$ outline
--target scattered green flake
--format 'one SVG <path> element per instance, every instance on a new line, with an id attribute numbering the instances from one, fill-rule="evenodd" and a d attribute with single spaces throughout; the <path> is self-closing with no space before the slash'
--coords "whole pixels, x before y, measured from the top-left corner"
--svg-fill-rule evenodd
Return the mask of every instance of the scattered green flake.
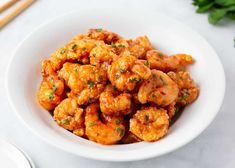
<path id="1" fill-rule="evenodd" d="M 120 78 L 120 76 L 121 75 L 117 74 L 115 75 L 116 79 Z"/>
<path id="2" fill-rule="evenodd" d="M 86 49 L 86 47 L 82 47 L 82 51 L 85 51 Z"/>
<path id="3" fill-rule="evenodd" d="M 54 94 L 52 93 L 50 93 L 48 97 L 50 99 L 48 100 L 53 100 L 54 98 Z"/>
<path id="4" fill-rule="evenodd" d="M 96 122 L 91 122 L 87 125 L 90 127 L 94 126 L 95 124 L 96 126 Z"/>
<path id="5" fill-rule="evenodd" d="M 123 69 L 119 67 L 118 66 L 118 71 L 122 73 L 126 72 L 123 70 L 125 69 Z"/>
<path id="6" fill-rule="evenodd" d="M 56 89 L 57 91 L 57 86 L 54 84 L 53 83 L 52 93 L 55 93 Z"/>
<path id="7" fill-rule="evenodd" d="M 61 123 L 63 125 L 65 125 L 69 123 L 69 119 L 67 118 L 66 118 L 62 120 Z"/>
<path id="8" fill-rule="evenodd" d="M 125 45 L 121 44 L 120 43 L 117 47 L 121 48 L 125 48 Z"/>
<path id="9" fill-rule="evenodd" d="M 101 82 L 102 80 L 102 76 L 100 74 L 98 77 L 98 81 Z"/>
<path id="10" fill-rule="evenodd" d="M 125 134 L 125 130 L 122 129 L 118 127 L 117 126 L 116 130 L 119 134 L 121 137 Z"/>
<path id="11" fill-rule="evenodd" d="M 129 80 L 132 82 L 138 82 L 137 78 L 135 77 L 134 77 Z"/>
<path id="12" fill-rule="evenodd" d="M 116 44 L 112 42 L 111 45 L 113 48 L 117 48 Z"/>
<path id="13" fill-rule="evenodd" d="M 88 86 L 89 88 L 93 87 L 95 83 L 92 81 L 88 81 Z"/>
<path id="14" fill-rule="evenodd" d="M 60 52 L 60 54 L 64 54 L 65 53 L 65 49 L 62 49 Z"/>
<path id="15" fill-rule="evenodd" d="M 75 43 L 72 47 L 72 50 L 74 50 L 77 46 Z"/>
<path id="16" fill-rule="evenodd" d="M 189 96 L 190 94 L 186 91 L 184 92 L 183 93 L 183 94 L 180 99 L 182 101 L 186 100 Z"/>
<path id="17" fill-rule="evenodd" d="M 146 66 L 149 67 L 150 65 L 150 63 L 147 59 L 146 64 Z"/>
<path id="18" fill-rule="evenodd" d="M 162 81 L 163 85 L 167 85 L 167 83 L 160 74 L 160 80 Z"/>

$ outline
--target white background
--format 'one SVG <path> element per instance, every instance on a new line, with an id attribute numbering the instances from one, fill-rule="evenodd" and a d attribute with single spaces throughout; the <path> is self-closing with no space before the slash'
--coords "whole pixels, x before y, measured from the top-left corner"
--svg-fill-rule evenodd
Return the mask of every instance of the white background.
<path id="1" fill-rule="evenodd" d="M 194 168 L 198 167 L 203 168 L 230 168 L 235 167 L 235 112 L 234 108 L 235 102 L 235 49 L 233 40 L 235 37 L 235 21 L 231 22 L 225 20 L 217 26 L 208 25 L 206 14 L 199 15 L 195 13 L 195 7 L 191 5 L 191 0 L 147 0 L 143 1 L 131 0 L 117 0 L 113 1 L 109 0 L 86 0 L 39 0 L 0 31 L 0 136 L 8 140 L 27 152 L 35 162 L 36 167 L 45 168 L 64 168 L 91 167 L 104 168 L 108 167 L 117 168 L 122 167 L 126 168 L 131 167 L 141 168 L 146 167 L 151 168 L 155 167 L 162 168 Z M 43 22 L 72 10 L 78 10 L 86 8 L 102 8 L 100 7 L 135 8 L 143 8 L 160 12 L 171 17 L 175 18 L 196 30 L 212 45 L 218 54 L 224 67 L 226 75 L 226 92 L 224 102 L 216 118 L 210 126 L 197 138 L 187 145 L 167 155 L 147 160 L 134 162 L 118 163 L 96 161 L 83 158 L 64 152 L 49 145 L 40 139 L 24 126 L 15 115 L 8 103 L 4 84 L 6 68 L 10 57 L 17 45 L 26 35 Z M 217 96 L 215 91 L 214 96 Z"/>

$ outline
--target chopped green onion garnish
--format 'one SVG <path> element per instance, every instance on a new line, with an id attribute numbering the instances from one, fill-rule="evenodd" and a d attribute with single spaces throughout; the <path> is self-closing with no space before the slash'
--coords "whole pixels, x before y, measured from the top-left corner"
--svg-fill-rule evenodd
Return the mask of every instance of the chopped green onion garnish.
<path id="1" fill-rule="evenodd" d="M 75 43 L 72 47 L 72 50 L 74 50 L 77 46 Z"/>
<path id="2" fill-rule="evenodd" d="M 91 122 L 87 125 L 90 127 L 94 126 L 95 124 L 96 126 L 96 122 Z"/>
<path id="3" fill-rule="evenodd" d="M 125 72 L 124 69 L 120 68 L 118 68 L 118 71 L 121 71 L 119 72 L 124 73 Z"/>
<path id="4" fill-rule="evenodd" d="M 66 118 L 62 120 L 61 123 L 63 125 L 68 124 L 69 123 L 69 119 L 67 118 Z"/>
<path id="5" fill-rule="evenodd" d="M 118 135 L 123 136 L 125 134 L 125 130 L 122 129 L 118 127 L 117 126 L 116 131 L 120 134 Z"/>

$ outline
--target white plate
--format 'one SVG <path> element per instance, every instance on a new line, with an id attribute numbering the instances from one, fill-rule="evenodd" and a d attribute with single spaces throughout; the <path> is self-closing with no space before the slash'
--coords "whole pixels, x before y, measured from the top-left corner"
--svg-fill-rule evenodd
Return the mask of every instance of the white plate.
<path id="1" fill-rule="evenodd" d="M 32 168 L 28 160 L 25 156 L 21 151 L 11 144 L 7 142 L 4 140 L 0 139 L 0 162 L 1 166 L 0 167 L 5 168 Z"/>
<path id="2" fill-rule="evenodd" d="M 225 78 L 223 68 L 216 53 L 203 37 L 186 26 L 172 19 L 161 14 L 149 11 L 140 11 L 109 9 L 94 9 L 92 10 L 80 11 L 69 13 L 41 26 L 34 31 L 21 42 L 14 53 L 8 69 L 6 84 L 9 100 L 12 107 L 20 118 L 31 130 L 49 143 L 66 151 L 82 156 L 99 160 L 114 161 L 128 161 L 139 160 L 162 155 L 170 152 L 184 145 L 189 142 L 201 133 L 211 122 L 219 110 L 223 99 L 225 88 Z M 196 102 L 186 108 L 184 112 L 174 125 L 170 129 L 168 135 L 159 141 L 154 143 L 143 142 L 127 145 L 118 145 L 108 146 L 100 145 L 76 136 L 56 125 L 49 113 L 41 108 L 37 102 L 36 95 L 41 78 L 40 71 L 41 66 L 40 63 L 43 59 L 48 58 L 51 52 L 66 43 L 78 33 L 85 33 L 89 28 L 104 28 L 118 33 L 126 38 L 131 38 L 142 35 L 147 35 L 155 47 L 169 54 L 178 53 L 185 53 L 190 54 L 195 58 L 196 62 L 189 69 L 193 77 L 200 87 L 200 94 Z"/>

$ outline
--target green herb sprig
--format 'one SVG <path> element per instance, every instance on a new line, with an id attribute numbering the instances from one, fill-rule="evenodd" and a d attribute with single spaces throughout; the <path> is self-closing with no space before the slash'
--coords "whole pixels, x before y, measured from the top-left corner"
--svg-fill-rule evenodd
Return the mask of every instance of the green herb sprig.
<path id="1" fill-rule="evenodd" d="M 194 5 L 198 7 L 196 11 L 198 13 L 210 12 L 209 13 L 208 19 L 209 23 L 216 25 L 214 24 L 216 24 L 221 20 L 226 17 L 231 19 L 234 20 L 235 20 L 235 0 L 193 0 L 193 5 Z"/>

